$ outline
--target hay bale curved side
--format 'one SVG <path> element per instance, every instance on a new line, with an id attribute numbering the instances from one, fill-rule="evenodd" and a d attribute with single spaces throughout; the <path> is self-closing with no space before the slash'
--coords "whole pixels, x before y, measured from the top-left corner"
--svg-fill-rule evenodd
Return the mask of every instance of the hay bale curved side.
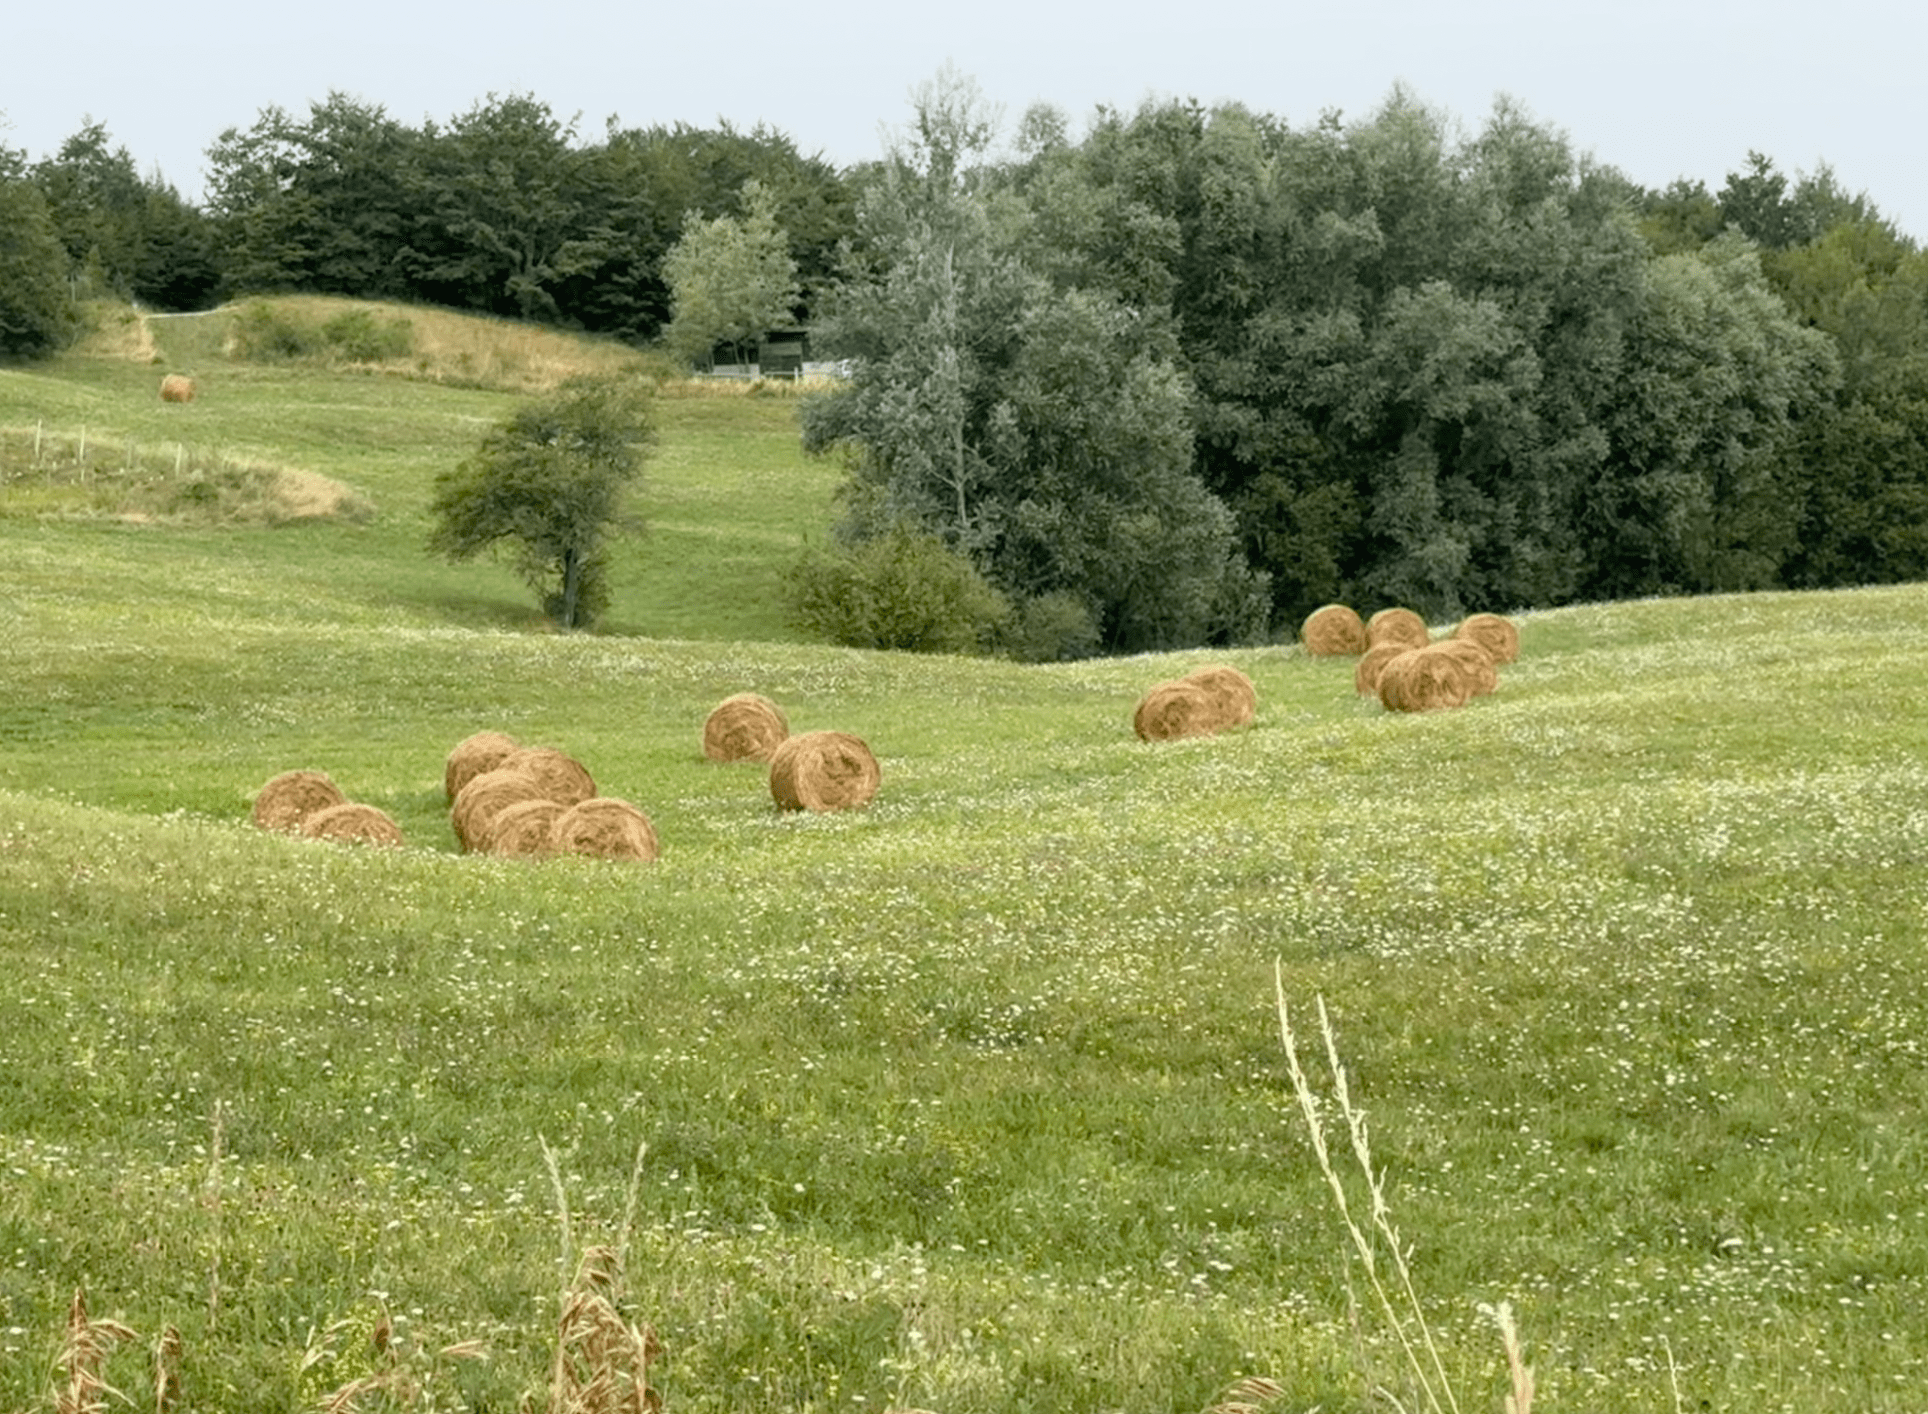
<path id="1" fill-rule="evenodd" d="M 163 402 L 174 403 L 188 403 L 193 401 L 197 392 L 195 381 L 189 376 L 178 374 L 168 374 L 163 377 L 160 386 L 160 397 Z"/>
<path id="2" fill-rule="evenodd" d="M 486 834 L 488 852 L 504 857 L 523 858 L 543 857 L 552 853 L 551 836 L 555 822 L 569 808 L 556 801 L 544 799 L 528 799 L 514 802 L 500 809 L 489 823 Z"/>
<path id="3" fill-rule="evenodd" d="M 1473 696 L 1472 678 L 1463 662 L 1451 655 L 1434 653 L 1424 649 L 1415 649 L 1391 659 L 1380 672 L 1379 693 L 1383 705 L 1389 710 L 1403 712 L 1424 712 L 1464 706 Z"/>
<path id="4" fill-rule="evenodd" d="M 252 821 L 259 828 L 295 833 L 308 816 L 346 801 L 346 796 L 325 772 L 309 770 L 291 770 L 277 775 L 264 784 L 256 795 L 252 810 Z"/>
<path id="5" fill-rule="evenodd" d="M 1471 680 L 1474 697 L 1489 695 L 1498 689 L 1498 673 L 1495 660 L 1485 645 L 1476 639 L 1445 638 L 1431 645 L 1423 651 L 1455 658 L 1465 666 Z"/>
<path id="6" fill-rule="evenodd" d="M 1212 696 L 1196 682 L 1180 679 L 1157 684 L 1146 693 L 1134 711 L 1133 726 L 1138 738 L 1148 741 L 1162 741 L 1216 733 L 1221 725 Z"/>
<path id="7" fill-rule="evenodd" d="M 509 755 L 519 749 L 519 744 L 511 737 L 501 732 L 486 730 L 469 736 L 452 748 L 445 762 L 445 799 L 451 805 L 464 786 L 474 777 L 497 767 Z"/>
<path id="8" fill-rule="evenodd" d="M 1249 677 L 1237 668 L 1226 664 L 1206 665 L 1189 673 L 1181 680 L 1194 683 L 1204 689 L 1225 727 L 1241 726 L 1253 722 L 1256 716 L 1257 696 L 1255 686 Z"/>
<path id="9" fill-rule="evenodd" d="M 744 692 L 727 697 L 712 710 L 705 722 L 703 733 L 703 751 L 708 760 L 726 763 L 749 761 L 767 762 L 779 744 L 789 736 L 789 724 L 783 712 L 771 700 L 756 693 Z"/>
<path id="10" fill-rule="evenodd" d="M 314 812 L 301 822 L 298 833 L 308 838 L 397 846 L 404 844 L 402 832 L 393 818 L 376 806 L 349 801 Z"/>
<path id="11" fill-rule="evenodd" d="M 509 806 L 521 801 L 550 799 L 543 786 L 536 778 L 521 770 L 498 768 L 477 776 L 467 783 L 458 794 L 450 810 L 451 824 L 463 852 L 484 852 L 490 848 L 489 836 L 497 816 Z"/>
<path id="12" fill-rule="evenodd" d="M 592 797 L 564 810 L 552 823 L 549 846 L 552 853 L 581 855 L 607 859 L 652 862 L 658 857 L 659 844 L 656 831 L 645 813 L 629 802 L 613 797 Z"/>
<path id="13" fill-rule="evenodd" d="M 1489 651 L 1496 665 L 1517 661 L 1519 654 L 1519 632 L 1517 626 L 1504 616 L 1488 613 L 1478 613 L 1469 616 L 1459 624 L 1454 633 L 1456 638 L 1473 640 Z"/>
<path id="14" fill-rule="evenodd" d="M 1385 666 L 1393 659 L 1405 653 L 1418 651 L 1403 643 L 1381 643 L 1366 650 L 1360 658 L 1355 670 L 1355 691 L 1362 696 L 1377 696 L 1379 689 L 1379 683 Z"/>
<path id="15" fill-rule="evenodd" d="M 1423 618 L 1415 611 L 1400 606 L 1378 610 L 1365 623 L 1368 647 L 1386 642 L 1401 643 L 1413 648 L 1423 648 L 1431 642 L 1430 632 Z"/>
<path id="16" fill-rule="evenodd" d="M 1359 656 L 1369 647 L 1365 624 L 1355 610 L 1344 604 L 1328 604 L 1314 611 L 1303 622 L 1300 632 L 1301 641 L 1309 655 L 1322 657 Z"/>
<path id="17" fill-rule="evenodd" d="M 781 808 L 826 811 L 860 807 L 874 797 L 880 783 L 881 769 L 866 743 L 854 735 L 836 731 L 812 731 L 789 737 L 778 746 L 771 757 L 769 782 L 772 796 Z"/>
<path id="18" fill-rule="evenodd" d="M 596 785 L 588 770 L 579 762 L 560 750 L 541 747 L 521 747 L 502 759 L 496 769 L 518 770 L 534 778 L 543 789 L 544 796 L 568 806 L 597 795 Z"/>

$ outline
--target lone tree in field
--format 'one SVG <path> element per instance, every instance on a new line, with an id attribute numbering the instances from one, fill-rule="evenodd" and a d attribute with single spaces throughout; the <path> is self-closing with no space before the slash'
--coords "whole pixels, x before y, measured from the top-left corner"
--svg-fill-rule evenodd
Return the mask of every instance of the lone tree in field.
<path id="1" fill-rule="evenodd" d="M 541 597 L 544 613 L 565 630 L 590 626 L 608 604 L 607 542 L 635 526 L 623 514 L 623 496 L 639 474 L 642 451 L 653 431 L 647 398 L 636 386 L 615 381 L 578 379 L 565 384 L 555 394 L 523 405 L 487 434 L 474 454 L 436 479 L 429 549 L 458 562 L 503 545 L 510 549 L 520 576 Z"/>

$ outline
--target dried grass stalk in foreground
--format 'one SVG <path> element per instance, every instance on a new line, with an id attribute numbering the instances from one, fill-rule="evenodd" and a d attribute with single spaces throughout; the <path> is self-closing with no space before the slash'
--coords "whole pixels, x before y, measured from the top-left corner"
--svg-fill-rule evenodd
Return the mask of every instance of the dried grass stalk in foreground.
<path id="1" fill-rule="evenodd" d="M 1344 1125 L 1354 1159 L 1365 1182 L 1369 1210 L 1363 1219 L 1355 1218 L 1347 1190 L 1329 1149 L 1320 1099 L 1302 1068 L 1284 991 L 1282 967 L 1275 963 L 1276 1005 L 1289 1076 L 1318 1163 L 1378 1309 L 1397 1338 L 1424 1407 L 1439 1414 L 1460 1409 L 1412 1283 L 1403 1243 L 1392 1221 L 1381 1174 L 1372 1161 L 1365 1113 L 1354 1105 L 1333 1028 L 1322 997 L 1316 999 L 1320 1033 L 1332 1078 L 1332 1103 Z M 1506 1414 L 1530 1414 L 1534 1389 L 1531 1369 L 1523 1361 L 1509 1302 L 1487 1310 L 1500 1329 L 1514 1386 L 1505 1403 Z M 1382 1268 L 1379 1252 L 1381 1245 L 1391 1256 L 1390 1266 Z M 1377 1391 L 1397 1408 L 1405 1407 L 1387 1390 Z"/>
<path id="2" fill-rule="evenodd" d="M 92 1320 L 87 1313 L 84 1291 L 76 1288 L 69 1310 L 66 1333 L 58 1363 L 67 1378 L 55 1391 L 55 1414 L 102 1414 L 107 1408 L 106 1396 L 128 1403 L 126 1395 L 106 1384 L 102 1371 L 106 1357 L 116 1344 L 136 1338 L 132 1329 L 112 1320 Z"/>
<path id="3" fill-rule="evenodd" d="M 548 1414 L 660 1414 L 663 1398 L 648 1382 L 648 1368 L 663 1352 L 652 1326 L 632 1324 L 621 1315 L 624 1259 L 639 1197 L 645 1148 L 639 1144 L 631 1177 L 618 1246 L 594 1245 L 584 1250 L 573 1280 L 561 1295 L 555 1357 L 550 1380 Z M 557 1203 L 564 1261 L 570 1258 L 573 1240 L 567 1194 L 557 1157 L 544 1138 L 540 1143 Z"/>

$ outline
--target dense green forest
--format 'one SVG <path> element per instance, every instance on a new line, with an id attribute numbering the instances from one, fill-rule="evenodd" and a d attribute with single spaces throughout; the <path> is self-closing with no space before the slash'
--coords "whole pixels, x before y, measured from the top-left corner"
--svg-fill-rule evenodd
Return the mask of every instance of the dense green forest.
<path id="1" fill-rule="evenodd" d="M 205 207 L 140 176 L 130 153 L 91 125 L 43 160 L 0 151 L 0 352 L 31 357 L 60 347 L 79 296 L 110 293 L 164 309 L 202 308 L 244 292 L 299 291 L 415 301 L 550 323 L 642 344 L 660 341 L 678 312 L 672 255 L 686 231 L 722 241 L 754 220 L 788 246 L 778 281 L 820 356 L 850 357 L 851 377 L 805 407 L 806 441 L 847 459 L 846 532 L 857 543 L 916 530 L 970 563 L 1032 626 L 1034 656 L 1247 640 L 1288 629 L 1318 603 L 1407 604 L 1435 616 L 1647 595 L 1890 582 L 1928 578 L 1928 256 L 1826 168 L 1791 178 L 1752 152 L 1717 192 L 1695 181 L 1646 190 L 1503 101 L 1471 133 L 1398 88 L 1370 115 L 1298 126 L 1240 107 L 1161 102 L 1072 122 L 1042 105 L 1002 134 L 970 82 L 946 74 L 922 90 L 897 146 L 878 162 L 837 170 L 772 129 L 616 128 L 585 136 L 532 96 L 492 97 L 446 123 L 409 127 L 372 105 L 334 94 L 300 119 L 275 108 L 212 141 Z"/>

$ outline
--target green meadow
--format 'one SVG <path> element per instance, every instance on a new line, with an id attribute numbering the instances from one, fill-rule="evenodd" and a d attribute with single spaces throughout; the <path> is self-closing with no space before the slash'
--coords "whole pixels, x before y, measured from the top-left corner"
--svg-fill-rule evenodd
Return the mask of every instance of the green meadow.
<path id="1" fill-rule="evenodd" d="M 613 1304 L 661 1343 L 648 1377 L 670 1413 L 1500 1410 L 1507 1364 L 1485 1306 L 1511 1301 L 1544 1411 L 1909 1411 L 1928 1403 L 1928 587 L 1625 603 L 1517 615 L 1522 650 L 1493 695 L 1454 712 L 1398 716 L 1353 692 L 1352 666 L 1284 645 L 1044 666 L 846 650 L 802 641 L 781 613 L 782 568 L 833 520 L 837 466 L 801 454 L 791 395 L 666 386 L 609 617 L 595 634 L 554 635 L 505 565 L 439 563 L 423 551 L 430 486 L 516 399 L 515 379 L 425 360 L 384 370 L 228 359 L 217 316 L 153 323 L 143 344 L 0 373 L 0 1411 L 108 1407 L 107 1394 L 74 1394 L 70 1306 L 83 1291 L 105 1381 L 135 1406 L 257 1414 L 313 1409 L 552 1409 L 562 1301 L 585 1250 L 619 1249 Z M 442 792 L 448 749 L 484 728 L 565 750 L 653 819 L 663 852 L 651 866 L 459 854 Z M 1323 998 L 1435 1356 L 1430 1395 L 1366 1287 L 1286 1073 L 1278 995 L 1302 1037 Z M 739 690 L 772 697 L 796 728 L 855 732 L 880 759 L 882 789 L 861 812 L 780 814 L 761 768 L 703 759 L 704 716 Z M 321 844 L 253 829 L 254 792 L 288 768 L 318 769 L 402 826 L 403 849 Z M 1257 722 L 1217 737 L 1147 745 L 1130 728 L 1146 687 L 1216 660 L 1257 686 Z M 301 518 L 201 489 L 237 468 L 342 488 L 339 514 Z M 197 376 L 193 404 L 157 400 L 166 369 Z M 1335 1151 L 1357 1217 L 1370 1199 L 1356 1164 Z"/>

